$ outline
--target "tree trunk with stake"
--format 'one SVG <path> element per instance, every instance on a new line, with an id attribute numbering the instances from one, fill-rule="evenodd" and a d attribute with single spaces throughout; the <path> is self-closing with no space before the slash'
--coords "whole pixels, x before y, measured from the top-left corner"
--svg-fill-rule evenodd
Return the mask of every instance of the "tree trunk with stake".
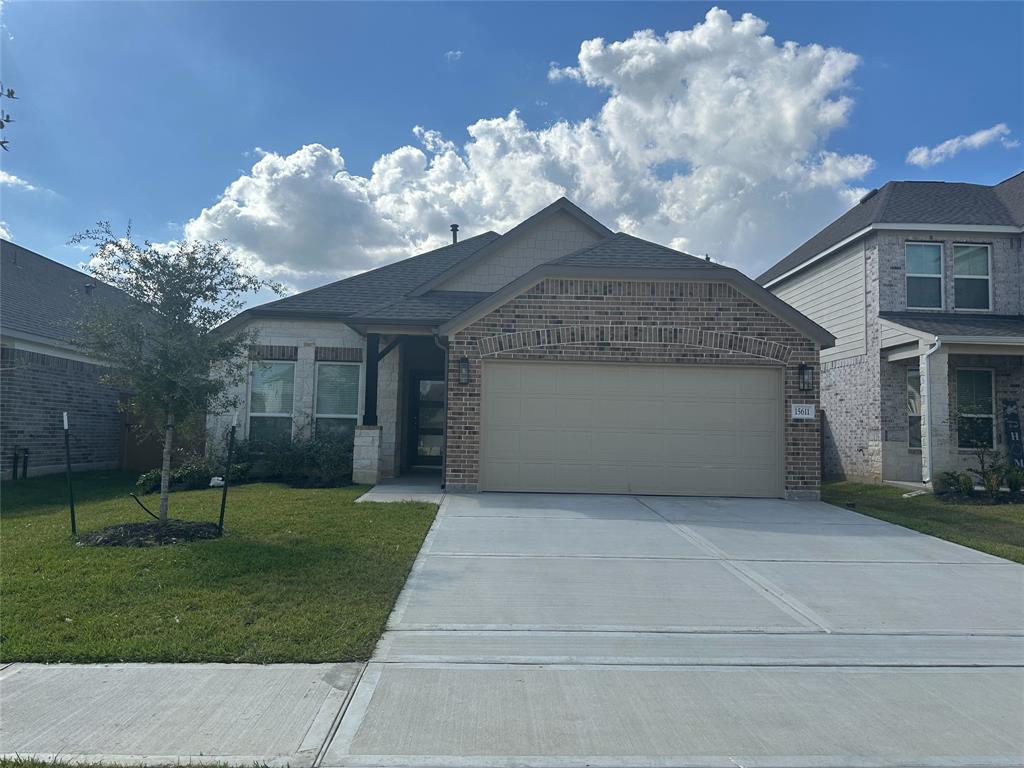
<path id="1" fill-rule="evenodd" d="M 174 427 L 174 418 L 172 414 L 167 414 L 161 472 L 161 484 L 159 512 L 160 523 L 165 523 L 168 518 L 168 509 L 171 471 L 171 461 Z"/>

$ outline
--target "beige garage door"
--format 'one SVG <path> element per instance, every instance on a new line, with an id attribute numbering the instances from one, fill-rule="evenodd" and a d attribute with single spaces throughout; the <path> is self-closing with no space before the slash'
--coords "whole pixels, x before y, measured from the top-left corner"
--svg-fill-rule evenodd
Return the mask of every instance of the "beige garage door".
<path id="1" fill-rule="evenodd" d="M 481 463 L 482 490 L 748 496 L 783 496 L 782 369 L 727 366 L 627 365 L 487 361 L 483 368 Z"/>

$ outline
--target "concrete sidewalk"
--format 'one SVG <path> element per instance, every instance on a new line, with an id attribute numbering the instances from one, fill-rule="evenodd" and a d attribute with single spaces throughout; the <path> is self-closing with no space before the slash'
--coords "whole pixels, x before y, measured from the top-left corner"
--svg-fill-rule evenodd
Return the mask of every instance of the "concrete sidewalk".
<path id="1" fill-rule="evenodd" d="M 315 764 L 364 665 L 360 664 L 284 664 L 267 666 L 243 664 L 125 664 L 69 665 L 12 664 L 0 671 L 0 756 L 31 756 L 46 760 L 141 764 L 210 763 L 288 765 L 301 768 Z"/>

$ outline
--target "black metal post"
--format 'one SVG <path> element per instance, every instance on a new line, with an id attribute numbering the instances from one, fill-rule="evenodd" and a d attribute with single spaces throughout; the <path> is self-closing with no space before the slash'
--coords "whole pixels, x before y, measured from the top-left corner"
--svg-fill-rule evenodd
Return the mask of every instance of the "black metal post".
<path id="1" fill-rule="evenodd" d="M 223 487 L 218 526 L 219 532 L 223 536 L 225 511 L 231 471 L 233 451 L 235 441 L 236 427 L 233 423 L 229 430 L 228 444 L 225 471 L 223 478 Z"/>
<path id="2" fill-rule="evenodd" d="M 369 332 L 366 336 L 366 356 L 364 390 L 364 407 L 363 424 L 367 426 L 375 426 L 378 422 L 377 408 L 378 404 L 378 373 L 379 351 L 379 334 Z"/>
<path id="3" fill-rule="evenodd" d="M 63 412 L 64 435 L 66 459 L 66 470 L 72 535 L 77 537 L 77 530 L 75 506 L 74 500 L 72 478 L 72 468 L 70 448 L 70 433 L 67 412 Z"/>
<path id="4" fill-rule="evenodd" d="M 27 478 L 28 460 L 29 452 L 29 448 L 23 449 L 22 462 L 22 477 L 23 479 Z"/>

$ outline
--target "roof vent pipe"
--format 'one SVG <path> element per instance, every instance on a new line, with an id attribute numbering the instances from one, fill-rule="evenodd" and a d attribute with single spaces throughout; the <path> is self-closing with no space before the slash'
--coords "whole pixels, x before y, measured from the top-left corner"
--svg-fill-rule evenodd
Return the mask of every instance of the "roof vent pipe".
<path id="1" fill-rule="evenodd" d="M 459 225 L 454 223 L 450 225 L 450 227 L 452 234 L 452 244 L 456 244 L 458 241 L 458 235 Z"/>
<path id="2" fill-rule="evenodd" d="M 84 285 L 84 288 L 86 295 L 91 295 L 95 287 L 93 283 L 88 283 Z"/>

